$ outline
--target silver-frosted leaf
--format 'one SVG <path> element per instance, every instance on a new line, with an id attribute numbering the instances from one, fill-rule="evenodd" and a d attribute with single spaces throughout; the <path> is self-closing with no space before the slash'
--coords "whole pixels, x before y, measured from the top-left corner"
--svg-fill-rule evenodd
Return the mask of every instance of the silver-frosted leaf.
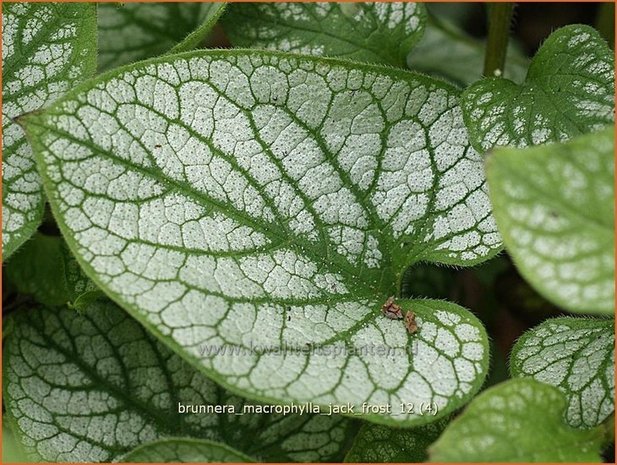
<path id="1" fill-rule="evenodd" d="M 407 54 L 423 35 L 426 16 L 425 6 L 421 3 L 404 2 L 346 3 L 300 3 L 270 2 L 266 3 L 239 3 L 231 5 L 229 11 L 222 20 L 225 31 L 234 46 L 260 48 L 321 56 L 329 56 L 404 67 Z"/>
<path id="2" fill-rule="evenodd" d="M 107 462 L 119 459 L 137 446 L 150 441 L 177 436 L 187 436 L 223 442 L 258 460 L 279 462 L 298 461 L 339 461 L 356 429 L 352 422 L 340 416 L 263 414 L 205 413 L 179 413 L 180 406 L 234 406 L 235 412 L 242 413 L 246 401 L 223 390 L 153 338 L 145 329 L 114 304 L 105 301 L 93 303 L 79 315 L 67 308 L 49 310 L 42 307 L 26 308 L 11 315 L 12 331 L 5 339 L 3 358 L 4 404 L 9 422 L 14 425 L 31 460 L 82 462 Z"/>
<path id="3" fill-rule="evenodd" d="M 454 88 L 440 81 L 403 71 L 320 58 L 298 57 L 269 52 L 213 51 L 161 58 L 90 82 L 45 114 L 29 117 L 28 129 L 39 150 L 39 159 L 54 212 L 67 240 L 88 274 L 113 298 L 214 379 L 249 397 L 275 402 L 364 403 L 434 402 L 443 416 L 471 398 L 485 377 L 487 356 L 486 336 L 482 325 L 463 308 L 443 302 L 408 302 L 426 327 L 410 338 L 401 322 L 385 319 L 380 310 L 387 298 L 397 294 L 401 275 L 408 266 L 421 260 L 465 265 L 482 262 L 500 250 L 501 244 L 490 210 L 481 157 L 469 146 Z M 402 350 L 417 343 L 418 354 L 393 354 L 388 358 L 352 352 L 336 357 L 309 349 L 339 350 L 377 345 Z M 415 424 L 430 420 L 417 415 L 375 415 L 375 421 Z M 215 346 L 245 350 L 242 357 L 205 351 Z M 266 352 L 272 347 L 285 348 L 282 356 Z"/>
<path id="4" fill-rule="evenodd" d="M 251 458 L 240 452 L 235 450 L 224 444 L 206 440 L 187 438 L 168 438 L 147 443 L 139 446 L 135 449 L 122 457 L 121 461 L 127 463 L 213 463 L 230 462 L 240 463 L 254 462 Z"/>
<path id="5" fill-rule="evenodd" d="M 485 152 L 495 146 L 510 146 L 523 147 L 551 141 L 563 141 L 577 135 L 595 131 L 614 123 L 614 53 L 594 28 L 582 25 L 570 25 L 557 30 L 545 41 L 532 60 L 524 84 L 518 85 L 504 78 L 491 78 L 482 80 L 468 88 L 462 95 L 462 108 L 472 144 L 478 151 Z"/>
<path id="6" fill-rule="evenodd" d="M 460 416 L 452 421 L 441 436 L 429 449 L 430 462 L 437 462 L 600 462 L 600 452 L 605 440 L 605 430 L 600 427 L 588 430 L 575 429 L 566 424 L 563 417 L 567 402 L 562 393 L 556 388 L 528 378 L 520 378 L 504 382 L 485 391 L 474 399 Z"/>
<path id="7" fill-rule="evenodd" d="M 425 462 L 428 457 L 427 448 L 440 436 L 450 419 L 446 418 L 437 422 L 409 429 L 395 428 L 367 423 L 363 425 L 355 438 L 351 448 L 345 457 L 345 462 L 356 463 L 418 463 Z M 414 408 L 415 406 L 409 405 L 405 408 Z"/>
<path id="8" fill-rule="evenodd" d="M 555 143 L 525 149 L 503 148 L 491 155 L 487 163 L 487 173 L 495 217 L 507 248 L 519 270 L 529 283 L 545 297 L 557 305 L 574 312 L 612 315 L 614 311 L 614 160 L 614 129 L 610 128 L 600 132 L 581 136 L 561 144 Z"/>
<path id="9" fill-rule="evenodd" d="M 615 381 L 614 374 L 614 319 L 555 318 L 549 320 L 526 332 L 515 345 L 510 356 L 510 368 L 514 377 L 532 377 L 538 381 L 558 387 L 565 395 L 568 401 L 568 405 L 565 415 L 567 422 L 574 427 L 593 427 L 598 425 L 614 412 Z"/>
<path id="10" fill-rule="evenodd" d="M 98 8 L 98 33 L 99 45 L 98 66 L 101 71 L 167 53 L 177 53 L 190 50 L 198 46 L 208 35 L 225 9 L 225 3 L 198 2 L 142 3 L 99 3 Z"/>
<path id="11" fill-rule="evenodd" d="M 482 74 L 486 44 L 479 40 L 468 35 L 452 23 L 429 14 L 427 19 L 425 32 L 422 38 L 412 49 L 407 58 L 407 65 L 411 70 L 420 71 L 435 76 L 441 76 L 458 84 L 466 86 L 480 79 Z M 518 83 L 524 80 L 530 61 L 511 43 L 507 52 L 504 77 Z"/>
<path id="12" fill-rule="evenodd" d="M 2 14 L 2 130 L 2 237 L 3 259 L 7 259 L 14 251 L 34 233 L 42 220 L 44 201 L 40 179 L 36 170 L 31 149 L 22 130 L 14 120 L 18 116 L 37 110 L 55 100 L 81 80 L 93 74 L 96 62 L 96 41 L 95 8 L 94 4 L 58 3 L 20 3 L 5 3 Z"/>

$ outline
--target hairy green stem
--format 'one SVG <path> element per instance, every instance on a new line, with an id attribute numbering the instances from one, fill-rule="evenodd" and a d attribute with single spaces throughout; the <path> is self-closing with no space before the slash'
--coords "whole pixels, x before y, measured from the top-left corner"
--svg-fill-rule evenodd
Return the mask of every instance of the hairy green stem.
<path id="1" fill-rule="evenodd" d="M 598 9 L 595 24 L 596 28 L 604 39 L 609 43 L 610 47 L 614 49 L 615 33 L 615 5 L 612 3 L 601 3 Z"/>
<path id="2" fill-rule="evenodd" d="M 506 58 L 507 47 L 509 38 L 510 26 L 514 3 L 487 3 L 488 13 L 488 35 L 484 66 L 484 76 L 499 76 L 503 75 Z"/>

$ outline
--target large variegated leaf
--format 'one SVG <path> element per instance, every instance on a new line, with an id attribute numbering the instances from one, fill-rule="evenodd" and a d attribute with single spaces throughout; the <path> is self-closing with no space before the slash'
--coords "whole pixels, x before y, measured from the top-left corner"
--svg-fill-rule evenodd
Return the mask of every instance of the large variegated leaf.
<path id="1" fill-rule="evenodd" d="M 445 83 L 403 71 L 327 59 L 291 57 L 270 52 L 218 51 L 168 57 L 120 71 L 84 85 L 43 115 L 33 115 L 26 123 L 37 148 L 54 214 L 85 270 L 105 291 L 185 357 L 221 383 L 246 396 L 267 401 L 391 405 L 391 412 L 366 415 L 376 421 L 408 425 L 428 422 L 432 418 L 398 411 L 401 402 L 434 404 L 442 417 L 465 402 L 478 390 L 486 373 L 487 347 L 484 328 L 470 313 L 455 305 L 437 301 L 400 301 L 400 305 L 417 313 L 418 332 L 409 336 L 402 322 L 387 319 L 380 310 L 389 297 L 397 294 L 404 269 L 420 260 L 464 264 L 478 263 L 500 250 L 500 239 L 490 212 L 481 158 L 468 144 L 455 90 Z"/>
<path id="2" fill-rule="evenodd" d="M 575 427 L 592 427 L 598 425 L 614 412 L 615 381 L 614 372 L 614 320 L 571 318 L 554 318 L 543 323 L 524 334 L 513 348 L 510 360 L 511 371 L 514 376 L 527 376 L 557 387 L 566 395 L 568 405 L 565 415 L 569 424 Z"/>
<path id="3" fill-rule="evenodd" d="M 126 463 L 203 463 L 240 462 L 244 463 L 253 461 L 250 457 L 224 444 L 206 440 L 183 438 L 170 438 L 155 441 L 141 445 L 123 457 L 122 461 Z"/>
<path id="4" fill-rule="evenodd" d="M 21 3 L 5 3 L 2 14 L 2 236 L 3 259 L 7 258 L 34 233 L 42 220 L 44 201 L 40 178 L 36 171 L 31 149 L 22 130 L 12 119 L 21 115 L 37 110 L 55 100 L 76 83 L 94 73 L 96 60 L 96 41 L 95 8 L 94 4 L 56 3 Z"/>
<path id="5" fill-rule="evenodd" d="M 557 30 L 544 43 L 531 62 L 525 82 L 520 85 L 503 78 L 491 78 L 482 80 L 468 88 L 463 94 L 462 105 L 472 144 L 479 151 L 485 152 L 495 146 L 513 146 L 522 147 L 539 144 L 549 141 L 562 141 L 577 135 L 597 130 L 614 122 L 614 53 L 594 28 L 581 25 L 570 25 Z"/>
<path id="6" fill-rule="evenodd" d="M 429 449 L 430 461 L 437 462 L 576 462 L 600 462 L 600 452 L 606 441 L 606 431 L 601 427 L 588 430 L 575 429 L 566 424 L 563 417 L 567 403 L 562 393 L 556 388 L 528 378 L 508 380 L 487 390 L 473 400 L 461 415 L 451 422 L 442 435 Z"/>
<path id="7" fill-rule="evenodd" d="M 267 3 L 234 3 L 223 19 L 224 28 L 233 45 L 306 54 L 337 57 L 404 67 L 407 54 L 423 35 L 426 13 L 423 3 L 403 2 L 347 3 L 300 3 L 271 2 Z"/>
<path id="8" fill-rule="evenodd" d="M 487 172 L 495 216 L 506 246 L 523 276 L 543 295 L 554 303 L 574 312 L 614 314 L 614 158 L 614 129 L 610 128 L 603 131 L 578 137 L 565 143 L 557 143 L 524 149 L 503 148 L 490 157 L 487 164 Z"/>
<path id="9" fill-rule="evenodd" d="M 99 69 L 103 70 L 138 61 L 170 52 L 182 52 L 196 47 L 213 28 L 224 9 L 225 4 L 208 2 L 198 3 L 149 3 L 130 2 L 122 4 L 108 3 L 98 4 L 98 32 L 99 46 L 98 63 Z"/>
<path id="10" fill-rule="evenodd" d="M 11 316 L 12 330 L 4 342 L 3 364 L 5 417 L 20 438 L 31 460 L 82 462 L 107 462 L 118 459 L 137 446 L 152 440 L 180 436 L 189 436 L 223 442 L 258 460 L 281 462 L 294 461 L 339 461 L 356 429 L 352 421 L 339 416 L 243 413 L 247 402 L 223 390 L 186 363 L 150 335 L 124 312 L 112 303 L 106 301 L 92 304 L 80 315 L 67 308 L 48 310 L 42 307 L 22 309 Z M 181 413 L 183 408 L 216 407 L 236 410 L 214 413 Z"/>

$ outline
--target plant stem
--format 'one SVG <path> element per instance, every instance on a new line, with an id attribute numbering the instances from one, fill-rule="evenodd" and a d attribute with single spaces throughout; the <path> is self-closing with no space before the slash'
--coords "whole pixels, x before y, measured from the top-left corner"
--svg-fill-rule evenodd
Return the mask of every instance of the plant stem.
<path id="1" fill-rule="evenodd" d="M 600 34 L 609 44 L 614 49 L 615 31 L 615 5 L 612 3 L 603 3 L 599 6 L 595 23 L 596 28 Z"/>
<path id="2" fill-rule="evenodd" d="M 510 30 L 510 26 L 514 3 L 487 3 L 488 13 L 488 35 L 484 66 L 484 75 L 488 77 L 503 75 L 505 65 L 507 48 Z"/>

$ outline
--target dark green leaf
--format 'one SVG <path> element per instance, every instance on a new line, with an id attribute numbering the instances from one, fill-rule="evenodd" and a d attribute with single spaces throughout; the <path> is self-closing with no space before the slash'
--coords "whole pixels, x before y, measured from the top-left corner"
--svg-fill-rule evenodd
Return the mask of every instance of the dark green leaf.
<path id="1" fill-rule="evenodd" d="M 11 259 L 5 269 L 5 277 L 15 288 L 19 293 L 31 295 L 39 302 L 45 305 L 53 306 L 68 305 L 73 308 L 80 310 L 104 294 L 96 286 L 83 272 L 61 237 L 36 233 Z"/>

